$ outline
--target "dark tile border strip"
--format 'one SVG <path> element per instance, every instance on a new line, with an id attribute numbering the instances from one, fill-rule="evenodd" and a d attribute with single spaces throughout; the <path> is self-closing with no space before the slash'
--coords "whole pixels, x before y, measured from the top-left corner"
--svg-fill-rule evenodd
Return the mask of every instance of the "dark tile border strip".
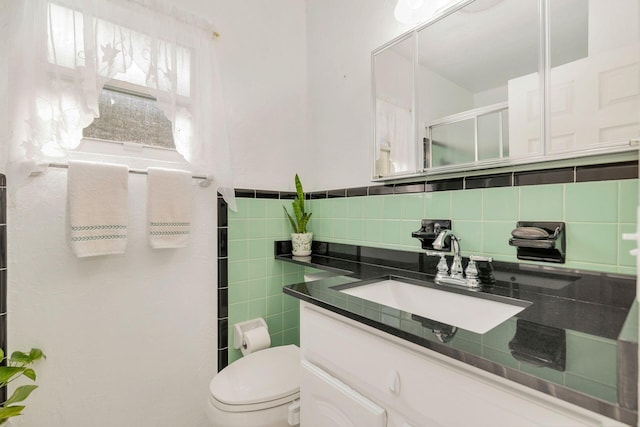
<path id="1" fill-rule="evenodd" d="M 394 194 L 394 185 L 390 184 L 391 185 L 385 185 L 369 187 L 368 190 L 368 195 L 383 195 Z"/>
<path id="2" fill-rule="evenodd" d="M 460 190 L 464 189 L 464 178 L 453 178 L 455 179 L 437 180 L 426 182 L 425 189 L 426 192 L 447 191 L 452 190 Z"/>
<path id="3" fill-rule="evenodd" d="M 425 183 L 410 183 L 406 184 L 398 184 L 394 186 L 394 194 L 401 194 L 420 193 L 425 192 Z"/>
<path id="4" fill-rule="evenodd" d="M 218 372 L 225 368 L 228 364 L 228 262 L 228 206 L 222 197 L 218 192 L 217 199 L 217 236 L 218 240 L 217 267 L 217 297 L 218 301 L 217 306 L 217 320 L 218 340 L 217 344 L 218 364 L 217 368 Z M 253 198 L 258 194 L 255 190 L 241 190 L 240 194 L 253 194 Z M 240 191 L 236 190 L 236 197 L 244 197 L 238 195 Z"/>
<path id="5" fill-rule="evenodd" d="M 576 168 L 576 182 L 603 181 L 608 180 L 631 179 L 638 178 L 638 162 L 624 162 L 608 165 L 584 166 L 580 166 Z"/>
<path id="6" fill-rule="evenodd" d="M 347 197 L 367 196 L 368 194 L 368 187 L 356 187 L 358 188 L 353 188 L 347 189 Z"/>
<path id="7" fill-rule="evenodd" d="M 327 198 L 336 198 L 341 197 L 339 198 L 346 197 L 346 189 L 341 189 L 339 190 L 328 190 L 327 193 Z"/>
<path id="8" fill-rule="evenodd" d="M 519 186 L 571 183 L 581 182 L 628 179 L 635 179 L 639 177 L 637 161 L 615 163 L 536 170 L 501 173 L 446 179 L 425 180 L 406 183 L 389 184 L 310 192 L 305 194 L 306 199 L 311 200 L 334 198 L 382 195 L 405 194 L 427 192 L 462 190 Z M 235 197 L 250 198 L 295 199 L 296 193 L 292 192 L 285 192 L 237 189 Z"/>
<path id="9" fill-rule="evenodd" d="M 295 199 L 297 194 L 294 192 L 281 192 L 279 193 L 280 199 L 284 199 L 291 200 Z"/>
<path id="10" fill-rule="evenodd" d="M 316 199 L 323 199 L 327 198 L 327 191 L 320 191 L 316 192 L 311 192 L 306 194 L 305 196 L 306 198 L 311 200 Z"/>
<path id="11" fill-rule="evenodd" d="M 256 194 L 255 196 L 256 198 L 267 199 L 279 199 L 279 192 L 277 191 L 266 191 L 256 190 Z"/>
<path id="12" fill-rule="evenodd" d="M 519 172 L 515 173 L 514 179 L 514 183 L 516 186 L 539 185 L 549 184 L 570 183 L 575 182 L 575 167 L 571 167 L 569 168 L 562 168 L 538 171 Z"/>
<path id="13" fill-rule="evenodd" d="M 7 208 L 6 197 L 6 176 L 0 173 L 0 223 L 3 224 L 0 228 L 0 347 L 6 356 L 7 352 L 7 337 L 8 333 L 7 324 L 7 293 L 8 289 L 7 266 L 7 239 L 6 212 Z M 6 387 L 0 389 L 0 402 L 7 401 L 7 392 Z M 6 359 L 0 363 L 1 366 L 6 366 Z"/>
<path id="14" fill-rule="evenodd" d="M 502 187 L 506 187 L 513 186 L 513 173 L 506 173 L 504 174 L 498 174 L 479 176 L 470 177 L 465 179 L 465 189 L 490 188 Z"/>
<path id="15" fill-rule="evenodd" d="M 246 189 L 235 189 L 235 196 L 241 198 L 255 198 L 256 196 L 256 190 Z"/>

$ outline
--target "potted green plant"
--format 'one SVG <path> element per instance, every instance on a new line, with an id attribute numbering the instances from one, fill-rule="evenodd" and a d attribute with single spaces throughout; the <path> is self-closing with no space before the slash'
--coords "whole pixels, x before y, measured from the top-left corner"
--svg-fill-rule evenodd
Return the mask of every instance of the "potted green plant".
<path id="1" fill-rule="evenodd" d="M 34 362 L 46 357 L 41 349 L 32 348 L 29 353 L 25 353 L 18 351 L 12 353 L 10 358 L 6 358 L 6 366 L 0 366 L 0 387 L 5 387 L 11 382 L 23 376 L 35 382 L 36 378 L 36 374 L 34 369 L 30 367 Z M 34 384 L 18 386 L 9 398 L 0 404 L 0 425 L 6 426 L 9 419 L 16 416 L 21 415 L 24 405 L 17 405 L 17 403 L 25 401 L 38 386 Z M 0 360 L 5 360 L 4 352 L 0 348 Z"/>
<path id="2" fill-rule="evenodd" d="M 292 247 L 292 254 L 295 256 L 307 256 L 311 254 L 311 245 L 313 233 L 307 231 L 307 225 L 312 214 L 305 211 L 304 194 L 301 181 L 296 173 L 295 180 L 296 196 L 292 203 L 292 207 L 294 218 L 287 210 L 285 206 L 283 206 L 284 211 L 290 222 L 293 232 L 291 233 Z"/>

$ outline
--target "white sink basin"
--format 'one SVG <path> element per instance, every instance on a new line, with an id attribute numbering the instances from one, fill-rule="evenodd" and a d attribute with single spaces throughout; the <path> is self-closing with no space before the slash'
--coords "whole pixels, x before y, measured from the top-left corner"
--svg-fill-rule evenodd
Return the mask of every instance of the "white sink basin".
<path id="1" fill-rule="evenodd" d="M 419 284 L 415 284 L 390 278 L 372 282 L 366 282 L 360 285 L 338 289 L 340 292 L 423 317 L 471 331 L 476 333 L 483 334 L 525 309 L 531 303 L 500 296 L 478 293 L 471 295 L 454 291 L 436 289 Z"/>

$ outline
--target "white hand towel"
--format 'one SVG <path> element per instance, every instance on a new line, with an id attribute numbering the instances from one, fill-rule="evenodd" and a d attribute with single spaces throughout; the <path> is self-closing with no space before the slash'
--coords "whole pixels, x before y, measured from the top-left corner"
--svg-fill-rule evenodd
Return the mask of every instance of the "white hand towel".
<path id="1" fill-rule="evenodd" d="M 69 206 L 69 218 L 71 229 L 71 246 L 77 257 L 85 257 L 101 255 L 124 253 L 127 245 L 127 209 L 128 187 L 128 167 L 124 165 L 98 163 L 79 161 L 69 161 L 67 183 Z"/>
<path id="2" fill-rule="evenodd" d="M 152 248 L 178 248 L 187 246 L 189 239 L 191 216 L 192 192 L 192 177 L 189 171 L 158 168 L 147 168 L 147 207 L 149 238 L 149 242 Z"/>

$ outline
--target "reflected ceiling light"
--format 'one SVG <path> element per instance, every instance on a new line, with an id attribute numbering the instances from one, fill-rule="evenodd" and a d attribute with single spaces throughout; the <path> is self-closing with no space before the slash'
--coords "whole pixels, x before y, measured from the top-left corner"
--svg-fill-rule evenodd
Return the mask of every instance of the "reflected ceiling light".
<path id="1" fill-rule="evenodd" d="M 476 1 L 466 6 L 459 11 L 465 13 L 475 13 L 482 12 L 493 7 L 502 2 L 502 0 L 487 0 L 483 1 Z"/>
<path id="2" fill-rule="evenodd" d="M 426 21 L 432 17 L 437 12 L 441 10 L 446 6 L 453 2 L 455 0 L 398 0 L 394 12 L 396 20 L 405 24 L 415 24 Z"/>

